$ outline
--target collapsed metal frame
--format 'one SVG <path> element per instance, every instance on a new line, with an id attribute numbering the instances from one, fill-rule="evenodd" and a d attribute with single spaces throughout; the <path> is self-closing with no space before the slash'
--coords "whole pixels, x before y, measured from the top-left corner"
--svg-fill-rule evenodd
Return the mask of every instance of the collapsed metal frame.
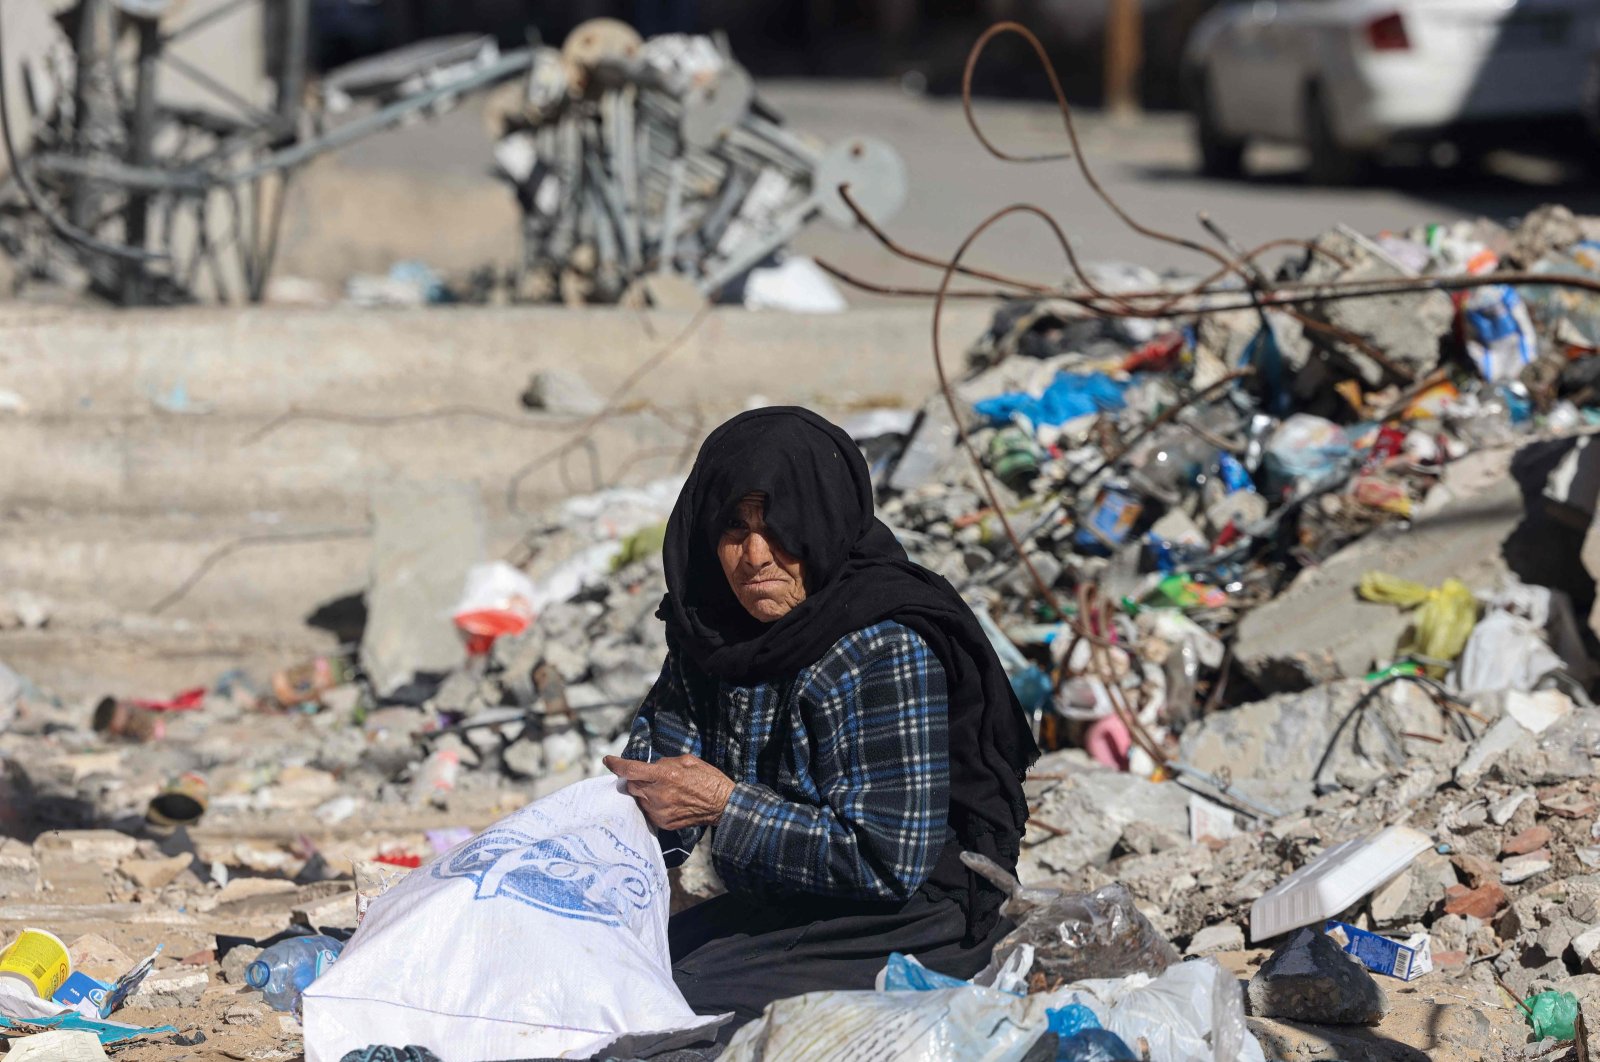
<path id="1" fill-rule="evenodd" d="M 165 5 L 112 0 L 80 0 L 76 13 L 77 76 L 70 109 L 25 158 L 19 156 L 10 122 L 5 80 L 0 77 L 0 114 L 11 173 L 0 194 L 20 193 L 24 207 L 0 213 L 0 243 L 15 256 L 45 270 L 63 258 L 88 270 L 95 291 L 122 305 L 194 302 L 203 272 L 224 302 L 233 300 L 228 264 L 243 281 L 243 298 L 260 302 L 277 252 L 287 187 L 299 166 L 403 121 L 410 116 L 524 74 L 531 66 L 532 50 L 517 50 L 467 74 L 412 92 L 331 129 L 312 126 L 303 102 L 308 72 L 311 0 L 228 0 L 163 33 L 158 17 Z M 169 51 L 170 46 L 250 7 L 262 8 L 274 32 L 267 43 L 276 89 L 273 109 L 263 109 Z M 163 105 L 157 95 L 157 72 L 164 67 L 202 89 L 238 116 Z M 164 132 L 175 133 L 179 149 L 159 158 L 155 141 Z M 193 225 L 192 247 L 180 247 L 178 229 L 186 213 Z M 213 240 L 212 210 L 225 210 L 225 239 Z M 128 33 L 134 37 L 131 65 L 118 54 Z M 0 70 L 5 64 L 6 42 L 0 25 Z"/>

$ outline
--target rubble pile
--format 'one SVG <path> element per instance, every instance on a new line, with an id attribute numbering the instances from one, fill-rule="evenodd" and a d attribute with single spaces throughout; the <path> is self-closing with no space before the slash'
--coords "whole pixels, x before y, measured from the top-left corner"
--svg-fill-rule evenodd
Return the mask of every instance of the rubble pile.
<path id="1" fill-rule="evenodd" d="M 880 492 L 880 512 L 916 559 L 955 582 L 979 611 L 1046 752 L 1026 781 L 1032 811 L 1013 909 L 1056 921 L 1029 933 L 1032 993 L 1062 992 L 1082 978 L 1189 977 L 1197 959 L 1228 972 L 1265 1058 L 1547 1058 L 1571 1051 L 1565 999 L 1600 1023 L 1600 800 L 1594 523 L 1600 468 L 1588 435 L 1599 419 L 1600 301 L 1572 287 L 1433 289 L 1311 301 L 1298 310 L 1249 303 L 1297 285 L 1465 276 L 1496 268 L 1600 276 L 1600 223 L 1548 207 L 1512 230 L 1485 223 L 1369 237 L 1339 229 L 1213 314 L 1203 305 L 1177 316 L 1096 315 L 1062 298 L 1006 304 L 969 353 L 969 372 L 919 410 L 869 410 L 845 425 L 862 445 Z M 167 945 L 128 1004 L 147 1027 L 121 1057 L 171 1057 L 173 1037 L 210 1036 L 232 1057 L 293 1058 L 298 1027 L 239 984 L 242 960 L 290 929 L 349 935 L 362 899 L 513 809 L 599 771 L 599 757 L 617 751 L 662 659 L 660 536 L 677 484 L 573 499 L 531 532 L 516 564 L 483 562 L 471 504 L 429 505 L 428 521 L 456 521 L 430 587 L 416 583 L 403 534 L 374 569 L 364 643 L 271 677 L 235 674 L 164 700 L 64 704 L 0 671 L 0 835 L 0 925 L 8 935 L 32 925 L 75 943 L 91 932 L 121 953 L 99 967 L 114 980 L 157 944 Z M 1090 939 L 1096 910 L 1139 939 L 1149 967 L 1101 969 L 1060 942 Z M 1184 280 L 1100 268 L 1101 291 L 1183 291 Z M 678 907 L 720 889 L 698 858 L 675 874 Z"/>

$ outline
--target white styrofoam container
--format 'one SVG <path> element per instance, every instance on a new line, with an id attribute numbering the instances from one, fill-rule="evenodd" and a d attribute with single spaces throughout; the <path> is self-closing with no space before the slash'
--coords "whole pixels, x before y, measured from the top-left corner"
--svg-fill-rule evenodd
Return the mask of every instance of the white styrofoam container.
<path id="1" fill-rule="evenodd" d="M 1418 830 L 1402 826 L 1390 826 L 1367 837 L 1351 839 L 1331 847 L 1257 899 L 1252 906 L 1249 919 L 1251 941 L 1257 943 L 1296 928 L 1325 922 L 1399 874 L 1421 853 L 1434 845 L 1432 839 Z"/>

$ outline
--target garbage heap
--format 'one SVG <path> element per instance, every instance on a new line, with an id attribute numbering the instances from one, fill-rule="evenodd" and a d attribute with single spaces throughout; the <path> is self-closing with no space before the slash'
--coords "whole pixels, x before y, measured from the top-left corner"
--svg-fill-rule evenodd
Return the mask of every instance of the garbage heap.
<path id="1" fill-rule="evenodd" d="M 1148 1010 L 1121 1038 L 1153 1058 L 1211 1058 L 1224 1040 L 1243 1058 L 1479 1058 L 1568 1057 L 1600 1013 L 1600 717 L 1596 708 L 1595 519 L 1600 463 L 1588 429 L 1600 420 L 1600 300 L 1575 288 L 1530 284 L 1249 306 L 1250 290 L 1504 270 L 1600 277 L 1600 223 L 1550 207 L 1508 229 L 1486 222 L 1371 236 L 1337 229 L 1230 302 L 1243 308 L 1157 317 L 1092 314 L 1067 298 L 1009 303 L 969 352 L 966 374 L 918 410 L 871 410 L 850 422 L 880 489 L 880 510 L 914 557 L 958 585 L 986 623 L 1045 751 L 1026 782 L 1033 812 L 1011 907 L 1032 954 L 1008 969 L 1030 1000 L 1092 982 L 1102 1003 L 1160 983 L 1179 955 L 1205 959 L 1242 981 L 1248 1038 L 1191 1028 L 1204 1050 L 1161 1041 Z M 256 1037 L 268 1051 L 293 1052 L 297 1030 L 231 984 L 230 963 L 294 928 L 347 931 L 389 870 L 428 862 L 508 810 L 599 770 L 599 757 L 617 750 L 663 656 L 659 539 L 675 484 L 569 501 L 531 534 L 529 555 L 473 571 L 454 611 L 467 659 L 443 671 L 379 676 L 377 644 L 259 678 L 238 674 L 164 701 L 61 705 L 7 672 L 0 724 L 0 832 L 27 836 L 0 846 L 0 927 L 109 936 L 129 960 L 167 941 L 144 984 L 183 983 L 183 993 L 128 998 L 177 1031 L 141 1034 L 125 1057 L 169 1057 L 173 1036 Z M 1103 267 L 1091 277 L 1101 291 L 1183 290 L 1186 280 Z M 719 891 L 710 867 L 693 859 L 676 877 L 678 907 Z M 1119 963 L 1085 962 L 1098 925 L 1129 946 Z M 1185 1013 L 1233 997 L 1227 980 L 1188 996 Z M 382 586 L 372 587 L 367 636 L 391 623 Z M 765 1057 L 784 1058 L 775 1024 Z M 1077 1027 L 1049 1019 L 1063 1043 Z"/>

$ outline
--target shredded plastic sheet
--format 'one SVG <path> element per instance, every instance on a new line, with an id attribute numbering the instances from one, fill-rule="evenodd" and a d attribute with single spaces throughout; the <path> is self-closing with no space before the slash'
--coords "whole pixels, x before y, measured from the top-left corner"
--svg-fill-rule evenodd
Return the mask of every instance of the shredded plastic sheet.
<path id="1" fill-rule="evenodd" d="M 1089 893 L 1064 893 L 1054 889 L 1026 888 L 991 860 L 973 853 L 962 853 L 962 862 L 1010 894 L 1000 911 L 1017 925 L 996 947 L 986 974 L 1000 969 L 1015 949 L 1026 944 L 1034 949 L 1034 968 L 1052 984 L 1095 978 L 1113 978 L 1135 973 L 1157 974 L 1181 958 L 1171 944 L 1160 935 L 1138 909 L 1126 887 L 1116 882 Z"/>

